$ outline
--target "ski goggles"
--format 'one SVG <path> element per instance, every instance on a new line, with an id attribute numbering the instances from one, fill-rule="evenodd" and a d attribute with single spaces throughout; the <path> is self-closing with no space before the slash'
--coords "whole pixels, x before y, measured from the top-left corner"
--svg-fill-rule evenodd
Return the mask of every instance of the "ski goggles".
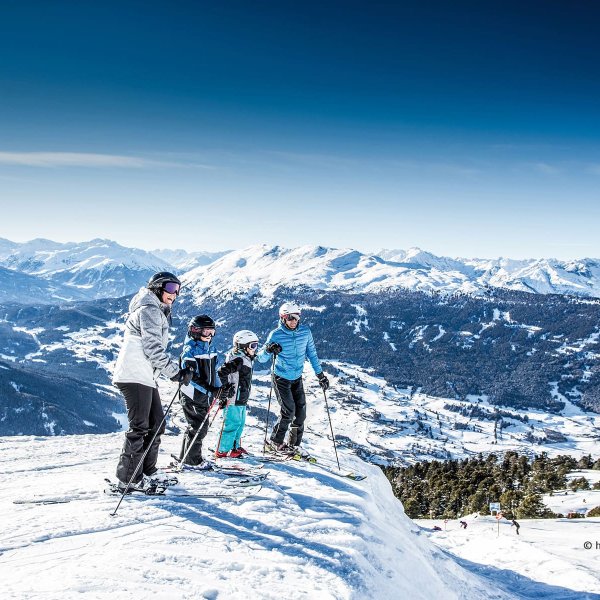
<path id="1" fill-rule="evenodd" d="M 179 295 L 180 288 L 180 284 L 173 282 L 168 282 L 164 284 L 163 283 L 162 289 L 168 293 L 170 294 L 174 294 Z"/>
<path id="2" fill-rule="evenodd" d="M 190 332 L 195 335 L 202 337 L 214 336 L 216 331 L 214 327 L 200 327 L 190 326 Z"/>
<path id="3" fill-rule="evenodd" d="M 259 343 L 257 342 L 251 342 L 247 344 L 247 348 L 255 350 L 258 348 Z"/>
<path id="4" fill-rule="evenodd" d="M 283 315 L 282 319 L 283 318 L 286 321 L 299 321 L 300 319 L 300 315 L 298 314 L 289 314 L 287 315 Z"/>

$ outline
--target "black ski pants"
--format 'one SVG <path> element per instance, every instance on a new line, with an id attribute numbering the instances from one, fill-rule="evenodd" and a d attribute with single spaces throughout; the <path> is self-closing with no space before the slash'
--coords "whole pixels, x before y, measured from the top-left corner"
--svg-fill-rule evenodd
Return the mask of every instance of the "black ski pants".
<path id="1" fill-rule="evenodd" d="M 162 425 L 144 459 L 143 464 L 138 471 L 133 483 L 139 482 L 144 474 L 149 476 L 155 472 L 161 438 L 165 428 L 163 421 L 164 415 L 158 389 L 137 383 L 116 383 L 125 400 L 129 424 L 129 428 L 125 435 L 125 442 L 118 463 L 116 473 L 118 479 L 125 483 L 129 482 L 142 456 L 148 447 L 158 427 Z"/>
<path id="2" fill-rule="evenodd" d="M 273 386 L 280 408 L 280 415 L 274 427 L 271 435 L 271 439 L 274 444 L 282 444 L 289 426 L 290 429 L 288 443 L 293 446 L 300 445 L 302 439 L 304 428 L 304 424 L 306 417 L 306 399 L 302 380 L 302 376 L 294 380 L 289 380 L 273 374 Z"/>
<path id="3" fill-rule="evenodd" d="M 209 396 L 199 393 L 196 389 L 193 400 L 181 392 L 181 401 L 185 417 L 188 423 L 188 426 L 185 433 L 179 458 L 182 459 L 187 451 L 187 456 L 185 460 L 185 464 L 192 465 L 197 465 L 201 464 L 203 460 L 202 453 L 202 442 L 207 434 L 210 420 L 206 418 L 209 408 Z M 196 436 L 196 440 L 191 447 L 190 446 Z"/>

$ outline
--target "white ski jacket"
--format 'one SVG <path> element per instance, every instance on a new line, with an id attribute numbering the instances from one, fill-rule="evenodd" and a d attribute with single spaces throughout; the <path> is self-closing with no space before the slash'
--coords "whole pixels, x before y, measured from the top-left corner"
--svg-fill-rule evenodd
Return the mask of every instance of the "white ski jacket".
<path id="1" fill-rule="evenodd" d="M 112 379 L 113 383 L 138 383 L 151 387 L 156 387 L 156 380 L 161 373 L 170 379 L 179 372 L 178 363 L 169 356 L 166 351 L 171 321 L 170 316 L 170 307 L 159 300 L 155 293 L 146 288 L 141 288 L 131 301 L 129 307 L 129 313 L 125 326 L 125 332 L 124 341 L 117 359 Z"/>

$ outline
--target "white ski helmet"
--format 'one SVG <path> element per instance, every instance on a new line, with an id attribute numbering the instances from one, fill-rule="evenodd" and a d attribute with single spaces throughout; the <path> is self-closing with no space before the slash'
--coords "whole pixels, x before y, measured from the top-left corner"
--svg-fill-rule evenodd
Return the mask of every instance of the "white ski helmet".
<path id="1" fill-rule="evenodd" d="M 250 330 L 240 330 L 234 334 L 233 338 L 233 342 L 234 346 L 243 347 L 253 342 L 258 343 L 258 336 Z"/>
<path id="2" fill-rule="evenodd" d="M 301 309 L 299 305 L 293 302 L 287 302 L 280 306 L 279 312 L 279 316 L 282 317 L 286 315 L 292 314 L 296 314 L 301 315 Z"/>

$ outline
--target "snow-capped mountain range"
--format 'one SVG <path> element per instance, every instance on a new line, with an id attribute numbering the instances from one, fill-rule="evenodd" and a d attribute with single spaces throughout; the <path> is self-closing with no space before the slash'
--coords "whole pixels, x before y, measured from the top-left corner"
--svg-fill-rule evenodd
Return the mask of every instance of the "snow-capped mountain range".
<path id="1" fill-rule="evenodd" d="M 563 261 L 552 259 L 513 260 L 509 259 L 469 259 L 440 257 L 416 248 L 408 250 L 382 250 L 374 254 L 366 254 L 353 249 L 339 249 L 320 246 L 305 246 L 294 248 L 266 245 L 257 245 L 235 251 L 213 252 L 160 249 L 151 252 L 122 246 L 110 240 L 99 239 L 78 243 L 61 243 L 40 239 L 20 244 L 4 239 L 0 239 L 0 281 L 0 302 L 13 301 L 25 303 L 57 303 L 65 301 L 116 297 L 133 293 L 157 270 L 176 271 L 193 290 L 197 299 L 209 294 L 228 298 L 238 295 L 258 295 L 269 299 L 280 286 L 351 292 L 377 292 L 399 289 L 427 292 L 481 294 L 491 287 L 545 294 L 553 293 L 600 297 L 600 260 L 590 259 Z M 14 297 L 14 273 L 26 274 L 33 278 L 19 284 L 22 292 Z"/>
<path id="2" fill-rule="evenodd" d="M 109 240 L 97 239 L 81 243 L 67 243 L 61 244 L 43 239 L 37 239 L 23 244 L 12 244 L 3 239 L 0 248 L 0 265 L 7 269 L 29 275 L 50 286 L 50 296 L 23 293 L 24 298 L 30 302 L 58 302 L 66 300 L 93 299 L 104 297 L 118 297 L 128 294 L 147 281 L 148 277 L 154 272 L 171 268 L 169 263 L 143 250 L 127 248 Z"/>
<path id="3" fill-rule="evenodd" d="M 98 239 L 80 243 L 59 243 L 43 239 L 37 239 L 21 244 L 0 238 L 0 301 L 28 303 L 56 303 L 66 301 L 118 297 L 130 294 L 146 283 L 153 273 L 163 270 L 182 272 L 204 265 L 220 257 L 223 253 L 198 252 L 190 253 L 180 250 L 159 250 L 152 252 L 122 246 L 110 240 Z"/>
<path id="4" fill-rule="evenodd" d="M 158 249 L 150 251 L 152 254 L 162 259 L 174 267 L 178 273 L 189 271 L 197 267 L 207 265 L 227 254 L 230 251 L 210 252 L 204 251 L 192 252 L 188 252 L 182 249 L 177 249 L 173 250 L 167 249 Z"/>
<path id="5" fill-rule="evenodd" d="M 319 246 L 306 246 L 289 249 L 278 246 L 258 245 L 229 253 L 211 264 L 199 267 L 186 273 L 184 279 L 192 289 L 196 298 L 219 295 L 226 297 L 259 295 L 269 299 L 280 286 L 291 288 L 301 286 L 322 290 L 337 290 L 355 293 L 368 292 L 373 293 L 401 289 L 427 292 L 480 294 L 493 287 L 543 294 L 553 293 L 600 297 L 600 261 L 589 259 L 565 262 L 548 259 L 527 261 L 462 259 L 443 258 L 415 249 L 407 251 L 382 251 L 377 255 L 364 254 L 354 249 L 338 249 Z"/>
<path id="6" fill-rule="evenodd" d="M 426 268 L 447 273 L 461 273 L 480 289 L 487 286 L 497 287 L 526 292 L 570 294 L 596 297 L 600 295 L 600 259 L 587 258 L 567 261 L 562 261 L 550 258 L 517 260 L 505 258 L 491 259 L 476 259 L 439 257 L 418 248 L 412 248 L 407 251 L 399 250 L 381 250 L 377 254 L 388 261 L 404 264 L 421 265 Z"/>

